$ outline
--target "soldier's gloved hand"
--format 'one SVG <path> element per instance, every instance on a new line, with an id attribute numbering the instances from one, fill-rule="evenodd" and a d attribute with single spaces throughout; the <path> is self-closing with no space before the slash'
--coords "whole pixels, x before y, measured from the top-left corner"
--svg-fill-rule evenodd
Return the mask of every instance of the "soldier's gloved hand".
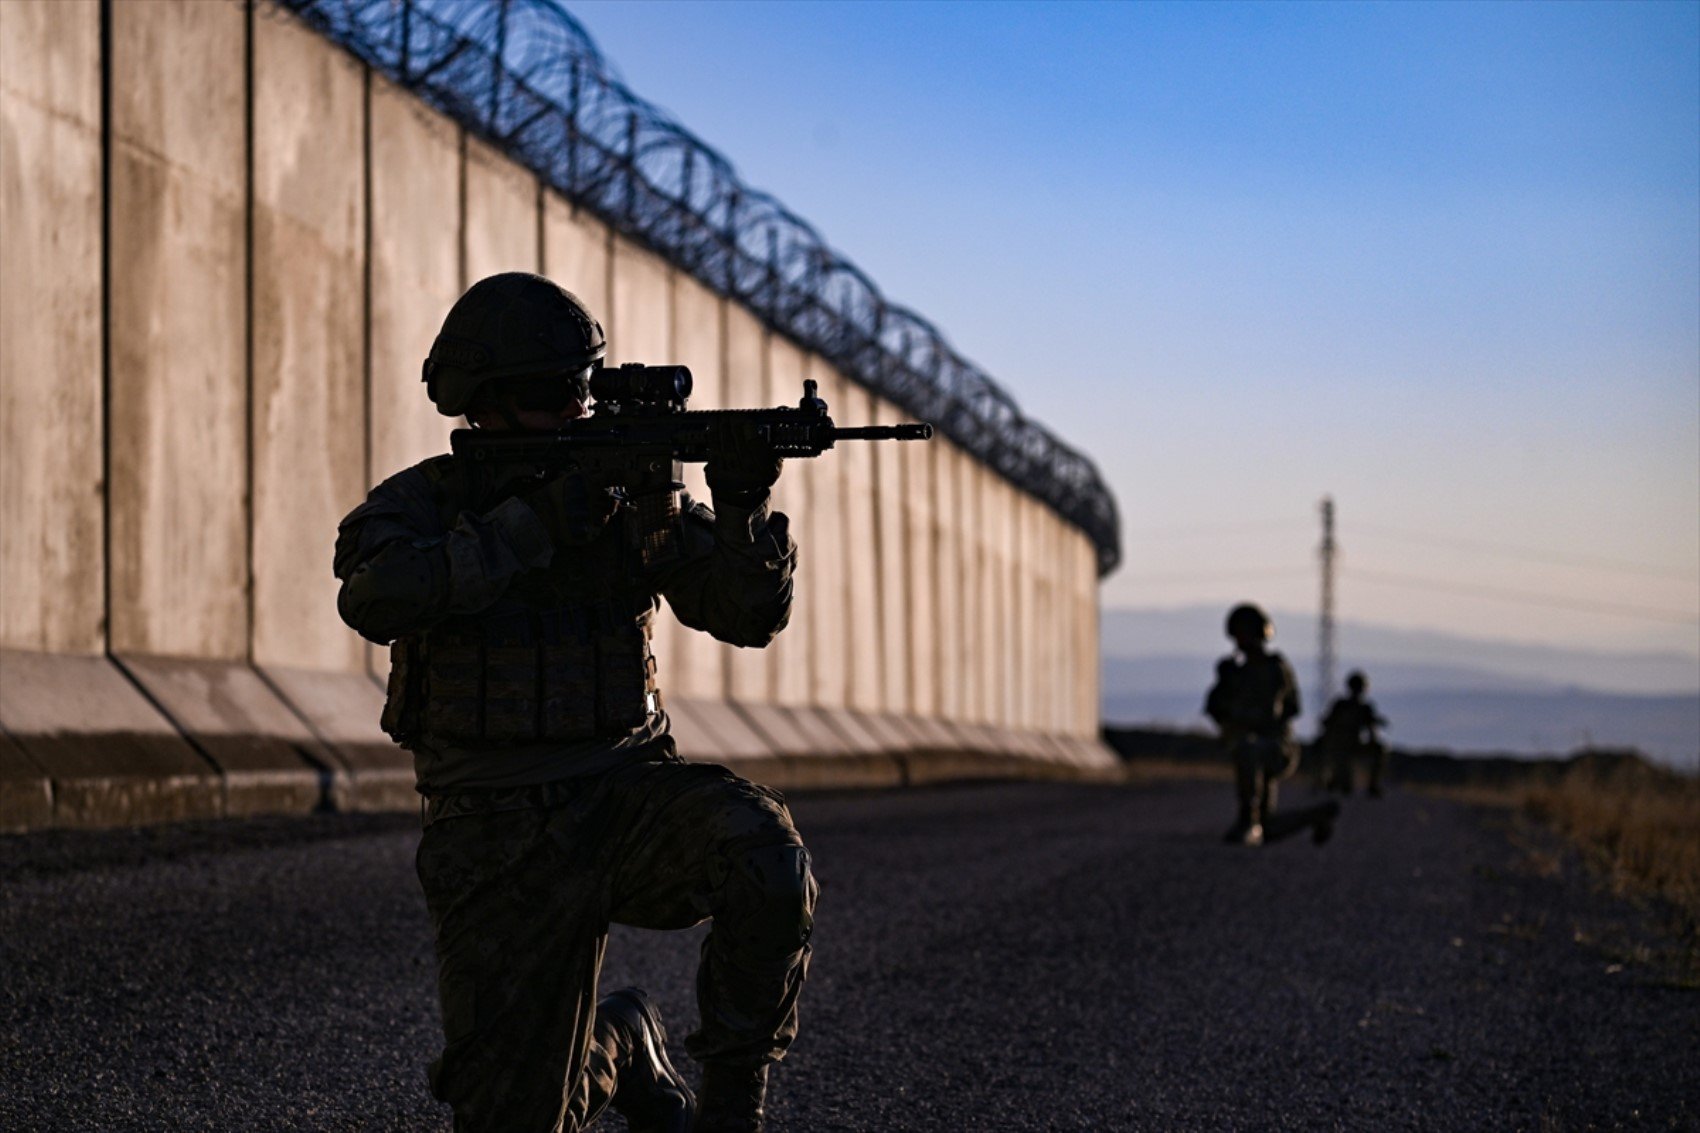
<path id="1" fill-rule="evenodd" d="M 617 500 L 605 489 L 593 485 L 581 474 L 563 473 L 519 494 L 517 498 L 534 512 L 544 525 L 554 546 L 583 545 L 594 540 L 612 518 L 617 507 Z"/>
<path id="2" fill-rule="evenodd" d="M 758 427 L 748 422 L 739 422 L 723 428 L 704 470 L 706 482 L 717 498 L 747 501 L 755 501 L 769 490 L 780 476 L 782 461 L 762 436 Z"/>

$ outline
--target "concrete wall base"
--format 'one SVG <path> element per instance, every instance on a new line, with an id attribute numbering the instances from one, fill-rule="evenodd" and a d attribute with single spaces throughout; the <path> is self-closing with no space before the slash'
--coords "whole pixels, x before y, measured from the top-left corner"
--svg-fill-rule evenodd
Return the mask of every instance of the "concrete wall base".
<path id="1" fill-rule="evenodd" d="M 409 811 L 418 807 L 411 758 L 376 727 L 383 693 L 371 676 L 156 656 L 76 656 L 0 650 L 0 831 L 142 825 L 193 819 L 317 811 Z M 672 698 L 667 701 L 682 755 L 691 760 L 724 764 L 757 781 L 782 789 L 876 788 L 985 778 L 1061 778 L 1111 781 L 1119 777 L 1119 759 L 1100 741 L 855 711 Z"/>
<path id="2" fill-rule="evenodd" d="M 333 810 L 363 812 L 406 810 L 418 806 L 411 753 L 397 747 L 378 725 L 385 696 L 379 684 L 369 674 L 325 672 L 277 666 L 263 666 L 258 673 L 281 702 L 300 718 L 323 752 L 330 778 L 327 803 Z"/>
<path id="3" fill-rule="evenodd" d="M 665 704 L 681 756 L 696 761 L 727 763 L 732 761 L 769 758 L 775 754 L 775 749 L 763 735 L 751 726 L 749 720 L 730 704 L 720 701 L 668 696 Z"/>
<path id="4" fill-rule="evenodd" d="M 0 725 L 17 750 L 5 760 L 9 771 L 0 777 L 0 810 L 7 830 L 33 827 L 41 811 L 41 782 L 47 783 L 52 825 L 77 827 L 139 824 L 214 816 L 222 812 L 223 789 L 215 769 L 130 679 L 106 657 L 0 650 Z"/>
<path id="5" fill-rule="evenodd" d="M 0 732 L 0 831 L 43 827 L 51 824 L 53 804 L 52 783 L 46 774 L 9 735 Z"/>
<path id="6" fill-rule="evenodd" d="M 230 816 L 306 813 L 329 805 L 324 793 L 335 769 L 328 752 L 252 668 L 241 662 L 133 655 L 114 659 L 217 771 L 223 787 L 223 812 Z"/>

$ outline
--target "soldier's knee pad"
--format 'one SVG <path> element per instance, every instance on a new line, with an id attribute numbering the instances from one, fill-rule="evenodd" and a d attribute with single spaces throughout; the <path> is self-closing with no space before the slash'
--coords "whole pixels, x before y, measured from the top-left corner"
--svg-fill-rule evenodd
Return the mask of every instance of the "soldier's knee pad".
<path id="1" fill-rule="evenodd" d="M 793 949 L 807 942 L 812 931 L 812 917 L 817 888 L 810 870 L 808 851 L 803 847 L 789 842 L 751 847 L 743 851 L 735 861 L 732 885 L 737 891 L 728 911 L 733 913 L 746 935 L 772 942 L 775 946 Z"/>

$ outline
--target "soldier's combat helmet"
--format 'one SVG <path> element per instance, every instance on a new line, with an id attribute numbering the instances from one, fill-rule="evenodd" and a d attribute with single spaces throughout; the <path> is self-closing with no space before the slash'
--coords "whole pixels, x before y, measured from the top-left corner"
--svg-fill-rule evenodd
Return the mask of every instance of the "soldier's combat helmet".
<path id="1" fill-rule="evenodd" d="M 1251 603 L 1241 603 L 1231 610 L 1226 618 L 1225 631 L 1227 636 L 1236 640 L 1243 635 L 1260 635 L 1267 641 L 1273 634 L 1273 620 L 1258 606 Z"/>
<path id="2" fill-rule="evenodd" d="M 558 396 L 564 387 L 580 401 L 588 400 L 588 374 L 607 354 L 604 330 L 579 299 L 549 279 L 532 273 L 510 272 L 490 276 L 474 284 L 451 308 L 422 368 L 428 395 L 442 415 L 457 416 L 466 412 L 486 384 L 521 380 L 530 388 L 546 383 Z"/>

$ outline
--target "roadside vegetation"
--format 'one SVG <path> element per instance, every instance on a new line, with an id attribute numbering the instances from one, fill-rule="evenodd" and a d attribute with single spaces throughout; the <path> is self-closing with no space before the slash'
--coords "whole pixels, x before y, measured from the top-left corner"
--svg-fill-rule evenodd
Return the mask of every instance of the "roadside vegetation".
<path id="1" fill-rule="evenodd" d="M 1635 750 L 1583 749 L 1568 757 L 1529 758 L 1494 754 L 1467 756 L 1441 751 L 1394 751 L 1391 774 L 1395 785 L 1471 804 L 1506 810 L 1562 836 L 1615 895 L 1655 902 L 1672 923 L 1682 955 L 1680 962 L 1694 980 L 1700 980 L 1700 778 L 1655 765 Z M 1126 760 L 1128 781 L 1139 782 L 1178 778 L 1232 778 L 1217 741 L 1209 733 L 1109 727 L 1104 737 Z"/>
<path id="2" fill-rule="evenodd" d="M 1687 980 L 1700 981 L 1700 779 L 1656 766 L 1634 751 L 1583 751 L 1567 760 L 1531 763 L 1522 775 L 1495 774 L 1485 781 L 1418 787 L 1465 803 L 1506 809 L 1558 834 L 1573 846 L 1593 874 L 1618 896 L 1653 903 L 1675 931 L 1677 946 L 1676 964 Z"/>
<path id="3" fill-rule="evenodd" d="M 1553 779 L 1534 782 L 1523 789 L 1520 802 L 1523 812 L 1565 835 L 1615 891 L 1623 895 L 1651 895 L 1667 903 L 1679 916 L 1683 935 L 1691 950 L 1700 951 L 1700 779 L 1649 765 L 1637 756 L 1596 757 L 1585 753 Z"/>

